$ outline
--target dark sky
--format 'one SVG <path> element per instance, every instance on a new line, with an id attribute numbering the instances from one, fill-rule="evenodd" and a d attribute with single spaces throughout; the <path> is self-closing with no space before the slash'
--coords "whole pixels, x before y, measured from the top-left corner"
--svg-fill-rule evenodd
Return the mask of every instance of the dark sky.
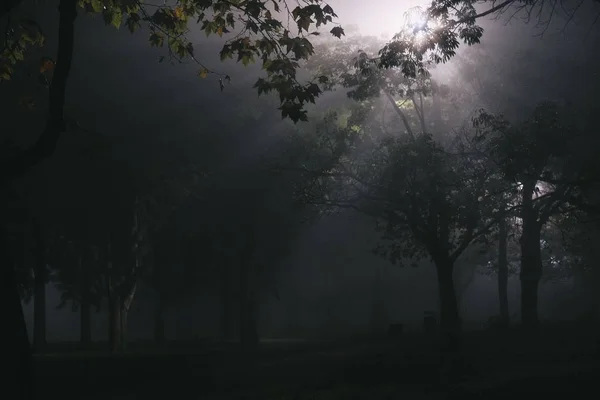
<path id="1" fill-rule="evenodd" d="M 173 65 L 156 62 L 163 51 L 150 48 L 144 31 L 132 35 L 124 28 L 105 27 L 100 17 L 85 16 L 82 12 L 76 22 L 76 43 L 72 73 L 68 82 L 67 115 L 77 120 L 84 128 L 110 138 L 124 158 L 134 160 L 134 170 L 171 157 L 194 163 L 203 171 L 223 173 L 224 178 L 218 181 L 220 193 L 229 193 L 228 185 L 240 185 L 239 176 L 277 149 L 277 131 L 290 122 L 281 122 L 275 104 L 270 115 L 264 115 L 263 99 L 256 98 L 251 87 L 259 72 L 257 65 L 245 68 L 232 62 L 221 64 L 217 55 L 223 42 L 217 38 L 206 39 L 203 33 L 194 33 L 197 45 L 196 54 L 206 65 L 232 76 L 232 84 L 220 93 L 216 80 L 211 76 L 203 80 L 196 76 L 197 64 Z M 576 103 L 596 97 L 598 85 L 600 26 L 596 27 L 587 39 L 583 40 L 594 15 L 589 10 L 583 10 L 580 17 L 574 20 L 565 32 L 560 32 L 563 22 L 557 18 L 542 38 L 534 36 L 540 29 L 515 20 L 505 27 L 502 21 L 485 22 L 486 31 L 482 47 L 490 55 L 492 68 L 482 71 L 484 80 L 494 82 L 510 76 L 504 96 L 508 102 L 519 101 L 527 108 L 544 99 L 568 100 Z M 394 305 L 413 301 L 417 293 L 434 293 L 433 269 L 401 270 L 390 268 L 387 263 L 369 254 L 369 240 L 373 240 L 368 221 L 340 216 L 327 218 L 315 225 L 300 227 L 286 264 L 288 273 L 281 279 L 284 285 L 293 283 L 316 298 L 331 291 L 334 286 L 343 291 L 373 275 L 364 265 L 386 268 L 396 286 L 390 290 Z M 342 23 L 358 24 L 361 31 L 368 34 L 393 33 L 392 29 L 402 18 L 403 9 L 420 3 L 394 0 L 373 0 L 366 9 L 361 0 L 337 0 L 332 3 Z M 12 110 L 1 118 L 21 142 L 32 140 L 39 132 L 43 122 L 42 110 L 27 114 L 10 108 L 16 106 L 15 96 L 23 89 L 35 86 L 20 80 L 1 95 L 0 101 Z M 470 312 L 476 318 L 495 312 L 493 282 L 482 276 L 468 296 L 481 299 Z M 50 50 L 56 45 L 56 9 L 49 3 L 47 9 L 37 5 L 36 14 L 48 35 L 47 45 Z M 61 143 L 62 151 L 77 151 L 90 134 L 73 130 L 66 134 Z M 438 69 L 441 79 L 456 82 L 452 62 Z M 49 335 L 61 336 L 70 329 L 64 320 L 49 327 Z M 421 304 L 410 318 L 419 318 L 422 309 L 436 307 L 431 298 L 419 300 Z M 222 203 L 224 199 L 215 195 L 209 208 Z M 405 315 L 408 309 L 389 311 L 396 315 Z M 286 311 L 280 306 L 274 305 L 274 313 Z M 187 218 L 187 210 L 179 217 Z"/>

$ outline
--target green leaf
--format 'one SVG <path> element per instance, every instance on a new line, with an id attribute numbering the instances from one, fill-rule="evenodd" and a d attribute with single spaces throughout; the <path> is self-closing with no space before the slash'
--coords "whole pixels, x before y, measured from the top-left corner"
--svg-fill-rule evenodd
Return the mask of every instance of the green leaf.
<path id="1" fill-rule="evenodd" d="M 155 31 L 150 34 L 149 39 L 150 45 L 154 47 L 162 47 L 164 44 L 164 36 L 160 33 Z"/>
<path id="2" fill-rule="evenodd" d="M 338 38 L 341 38 L 341 36 L 345 35 L 343 28 L 342 28 L 338 26 L 331 29 L 330 33 L 334 36 Z"/>
<path id="3" fill-rule="evenodd" d="M 134 33 L 136 29 L 141 27 L 140 22 L 140 16 L 136 13 L 130 13 L 125 23 L 128 29 L 131 33 Z"/>
<path id="4" fill-rule="evenodd" d="M 220 53 L 220 60 L 223 61 L 228 58 L 231 59 L 233 58 L 233 52 L 230 45 L 224 45 Z"/>
<path id="5" fill-rule="evenodd" d="M 297 24 L 300 31 L 305 30 L 307 32 L 310 26 L 313 21 L 310 17 L 311 16 L 304 15 L 306 16 L 303 16 L 297 20 Z"/>
<path id="6" fill-rule="evenodd" d="M 103 10 L 104 6 L 101 0 L 91 0 L 90 4 L 94 12 L 100 12 Z"/>
<path id="7" fill-rule="evenodd" d="M 112 16 L 111 23 L 115 28 L 119 29 L 121 25 L 122 21 L 122 14 L 121 10 L 114 8 L 112 11 Z"/>
<path id="8" fill-rule="evenodd" d="M 250 55 L 245 55 L 241 57 L 241 61 L 244 66 L 248 66 L 250 63 L 254 61 L 253 57 Z"/>

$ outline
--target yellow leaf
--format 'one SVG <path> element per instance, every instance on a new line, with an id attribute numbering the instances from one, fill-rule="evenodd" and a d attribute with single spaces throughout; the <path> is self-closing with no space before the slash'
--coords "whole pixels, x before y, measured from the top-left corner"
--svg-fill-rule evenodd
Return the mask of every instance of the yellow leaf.
<path id="1" fill-rule="evenodd" d="M 223 33 L 223 29 L 220 25 L 220 28 L 219 26 L 216 33 L 218 34 L 218 36 L 222 37 Z"/>
<path id="2" fill-rule="evenodd" d="M 174 14 L 177 19 L 183 19 L 184 17 L 184 12 L 183 7 L 179 6 L 177 6 L 173 11 Z"/>
<path id="3" fill-rule="evenodd" d="M 203 79 L 207 77 L 209 72 L 206 68 L 202 68 L 198 73 L 198 76 Z"/>
<path id="4" fill-rule="evenodd" d="M 43 73 L 47 71 L 52 71 L 52 68 L 53 70 L 55 64 L 54 63 L 51 59 L 45 57 L 40 60 L 40 73 Z"/>

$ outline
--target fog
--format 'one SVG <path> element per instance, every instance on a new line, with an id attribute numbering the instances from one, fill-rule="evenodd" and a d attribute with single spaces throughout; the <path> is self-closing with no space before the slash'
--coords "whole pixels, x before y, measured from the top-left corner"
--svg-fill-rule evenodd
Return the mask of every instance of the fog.
<path id="1" fill-rule="evenodd" d="M 203 33 L 192 33 L 201 45 L 197 51 L 203 63 L 230 75 L 232 83 L 221 92 L 214 78 L 198 79 L 196 64 L 171 65 L 155 62 L 160 52 L 147 45 L 146 35 L 106 28 L 100 19 L 82 15 L 76 22 L 77 35 L 73 69 L 68 87 L 66 114 L 84 128 L 66 133 L 58 148 L 62 155 L 80 152 L 83 143 L 98 135 L 109 138 L 120 157 L 132 159 L 133 176 L 170 159 L 185 160 L 213 176 L 236 176 L 259 167 L 264 160 L 278 155 L 289 137 L 283 133 L 291 124 L 281 120 L 272 97 L 256 97 L 252 85 L 260 72 L 259 66 L 242 67 L 234 62 L 219 63 L 218 52 L 223 42 L 219 37 L 206 39 Z M 257 296 L 257 328 L 260 338 L 311 337 L 387 330 L 388 324 L 404 323 L 409 331 L 420 329 L 425 311 L 439 312 L 435 269 L 430 261 L 422 259 L 417 267 L 397 266 L 371 252 L 380 237 L 374 230 L 374 220 L 353 211 L 344 210 L 309 222 L 292 222 L 284 229 L 278 227 L 263 236 L 286 236 L 274 247 L 284 249 L 265 274 Z M 519 119 L 543 100 L 557 100 L 583 104 L 595 95 L 598 87 L 598 28 L 583 41 L 592 17 L 584 13 L 563 31 L 565 20 L 557 16 L 540 39 L 541 28 L 515 18 L 508 23 L 509 15 L 481 23 L 486 30 L 481 44 L 461 47 L 456 58 L 433 69 L 433 77 L 471 97 L 470 110 L 460 110 L 466 117 L 482 106 Z M 166 336 L 172 340 L 217 340 L 219 335 L 219 279 L 212 272 L 166 308 Z M 214 190 L 202 191 L 176 210 L 168 228 L 186 235 L 213 235 L 207 226 L 235 226 L 232 208 L 239 213 L 259 213 L 245 208 L 247 196 L 240 194 L 238 179 L 215 178 Z M 342 26 L 357 25 L 360 35 L 373 35 L 386 41 L 402 26 L 403 14 L 410 7 L 427 5 L 424 1 L 374 0 L 367 3 L 357 0 L 330 1 Z M 478 328 L 499 311 L 496 277 L 477 272 L 460 299 L 461 317 L 466 327 Z M 542 283 L 539 300 L 541 320 L 573 319 L 587 300 L 573 296 L 573 281 Z M 69 303 L 59 310 L 60 292 L 49 282 L 47 294 L 47 341 L 76 341 L 79 336 L 79 313 L 71 311 Z M 3 120 L 21 143 L 27 143 L 37 136 L 43 121 L 43 111 L 37 110 L 27 116 L 14 105 L 14 94 L 22 89 L 13 84 L 2 98 Z M 154 293 L 147 283 L 141 283 L 133 303 L 128 324 L 129 340 L 152 339 Z M 311 119 L 347 100 L 343 90 L 324 94 L 308 114 Z M 92 313 L 93 340 L 107 340 L 108 315 L 105 305 Z M 483 64 L 475 65 L 483 94 L 475 95 L 460 59 Z M 509 277 L 509 305 L 512 315 L 518 314 L 520 290 L 518 275 Z M 173 264 L 194 264 L 194 268 L 213 271 L 213 260 L 189 259 L 182 253 L 173 255 Z M 38 16 L 46 15 L 45 30 L 56 30 L 55 8 L 48 6 L 47 10 L 35 10 Z M 28 325 L 33 326 L 33 304 L 23 303 Z M 76 186 L 79 179 L 73 170 L 67 184 Z M 374 320 L 374 302 L 379 301 L 379 319 Z M 269 231 L 270 220 L 262 219 L 262 229 Z M 48 46 L 56 46 L 56 38 L 48 37 Z"/>

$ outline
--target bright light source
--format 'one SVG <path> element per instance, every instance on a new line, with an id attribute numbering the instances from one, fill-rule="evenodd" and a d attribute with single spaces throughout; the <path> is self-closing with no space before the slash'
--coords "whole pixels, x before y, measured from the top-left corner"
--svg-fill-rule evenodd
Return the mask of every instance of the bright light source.
<path id="1" fill-rule="evenodd" d="M 417 7 L 410 8 L 404 15 L 404 19 L 403 32 L 414 35 L 414 41 L 418 43 L 426 39 L 431 32 L 440 26 L 439 22 L 434 19 L 429 17 L 427 11 L 421 7 Z"/>
<path id="2" fill-rule="evenodd" d="M 405 27 L 411 30 L 415 31 L 419 31 L 423 30 L 427 27 L 428 23 L 427 16 L 426 12 L 420 7 L 413 7 L 406 12 L 404 16 L 404 23 Z"/>

